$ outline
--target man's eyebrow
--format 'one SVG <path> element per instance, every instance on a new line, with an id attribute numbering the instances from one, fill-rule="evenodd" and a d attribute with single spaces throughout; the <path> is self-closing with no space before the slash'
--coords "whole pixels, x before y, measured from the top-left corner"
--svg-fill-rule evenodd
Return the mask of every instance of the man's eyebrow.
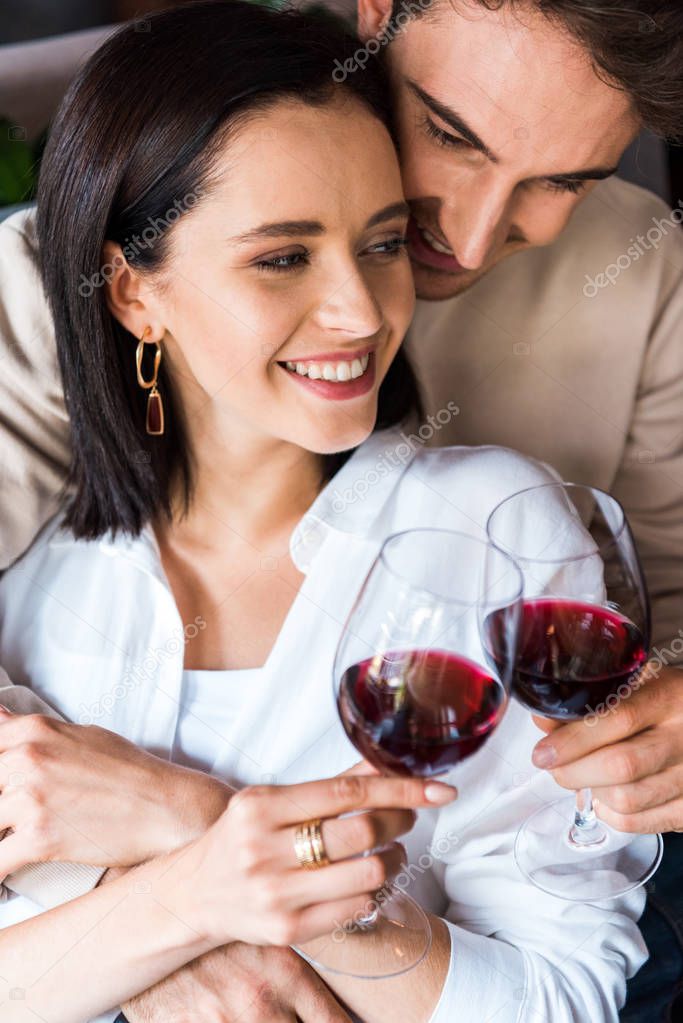
<path id="1" fill-rule="evenodd" d="M 407 79 L 407 85 L 417 98 L 435 114 L 461 136 L 475 149 L 482 153 L 493 163 L 498 163 L 499 159 L 473 130 L 467 124 L 457 112 L 432 96 L 411 80 Z"/>
<path id="2" fill-rule="evenodd" d="M 498 163 L 499 159 L 479 137 L 454 110 L 433 97 L 424 90 L 412 80 L 407 80 L 408 87 L 428 108 L 460 135 L 474 148 L 483 154 L 494 163 Z M 558 183 L 592 180 L 603 180 L 615 174 L 618 166 L 583 169 L 579 171 L 545 175 L 540 176 L 535 180 L 543 180 Z"/>
<path id="3" fill-rule="evenodd" d="M 313 220 L 292 220 L 286 221 L 265 223 L 244 233 L 228 239 L 231 243 L 243 243 L 258 239 L 288 236 L 300 237 L 305 236 L 319 236 L 325 232 L 325 227 L 321 222 Z M 389 205 L 371 216 L 367 222 L 366 227 L 371 227 L 388 220 L 398 217 L 407 217 L 409 213 L 409 206 L 403 200 Z"/>

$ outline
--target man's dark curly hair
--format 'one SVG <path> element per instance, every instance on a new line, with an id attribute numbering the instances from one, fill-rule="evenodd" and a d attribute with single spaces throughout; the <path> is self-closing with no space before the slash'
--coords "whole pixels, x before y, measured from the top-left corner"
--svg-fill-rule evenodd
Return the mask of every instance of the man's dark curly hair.
<path id="1" fill-rule="evenodd" d="M 590 53 L 597 73 L 603 80 L 627 93 L 643 126 L 666 138 L 677 140 L 683 139 L 683 0 L 475 0 L 482 6 L 494 11 L 507 6 L 536 10 L 567 29 Z M 438 17 L 442 0 L 415 15 Z M 394 17 L 401 11 L 404 0 L 394 0 Z M 447 1 L 457 8 L 457 0 Z"/>

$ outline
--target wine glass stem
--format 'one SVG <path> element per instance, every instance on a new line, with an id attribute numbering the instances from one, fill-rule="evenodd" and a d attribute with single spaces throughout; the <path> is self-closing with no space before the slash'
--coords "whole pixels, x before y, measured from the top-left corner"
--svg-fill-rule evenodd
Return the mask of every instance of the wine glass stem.
<path id="1" fill-rule="evenodd" d="M 591 788 L 584 788 L 577 791 L 575 807 L 574 820 L 569 836 L 570 840 L 574 845 L 585 846 L 592 846 L 600 844 L 605 841 L 607 834 L 606 830 L 595 814 L 593 807 Z"/>

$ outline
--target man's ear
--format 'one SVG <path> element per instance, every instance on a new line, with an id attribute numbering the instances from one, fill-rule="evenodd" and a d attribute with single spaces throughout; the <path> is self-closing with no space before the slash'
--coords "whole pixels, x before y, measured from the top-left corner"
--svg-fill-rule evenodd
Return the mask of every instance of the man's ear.
<path id="1" fill-rule="evenodd" d="M 148 290 L 143 284 L 140 277 L 128 263 L 119 244 L 108 240 L 103 244 L 100 275 L 105 291 L 105 300 L 110 313 L 135 337 L 141 337 L 145 328 L 154 324 L 157 318 L 156 312 L 150 308 Z"/>
<path id="2" fill-rule="evenodd" d="M 358 34 L 363 41 L 367 40 L 378 35 L 390 20 L 392 8 L 392 0 L 358 0 Z"/>

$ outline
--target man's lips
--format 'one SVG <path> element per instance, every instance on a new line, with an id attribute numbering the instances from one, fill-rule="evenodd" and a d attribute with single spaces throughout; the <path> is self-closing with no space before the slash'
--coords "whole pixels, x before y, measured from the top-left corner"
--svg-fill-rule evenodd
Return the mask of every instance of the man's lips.
<path id="1" fill-rule="evenodd" d="M 440 252 L 433 248 L 423 236 L 416 221 L 411 217 L 408 226 L 407 234 L 409 245 L 409 255 L 418 263 L 439 270 L 452 273 L 462 272 L 464 269 L 453 255 Z"/>

